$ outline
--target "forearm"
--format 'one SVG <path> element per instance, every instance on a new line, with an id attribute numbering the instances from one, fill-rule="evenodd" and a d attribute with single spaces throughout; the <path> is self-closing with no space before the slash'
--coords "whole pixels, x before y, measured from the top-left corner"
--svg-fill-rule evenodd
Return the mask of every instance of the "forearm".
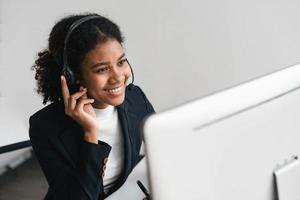
<path id="1" fill-rule="evenodd" d="M 103 182 L 102 177 L 102 169 L 104 161 L 108 156 L 111 149 L 111 147 L 107 144 L 103 142 L 99 141 L 96 142 L 100 142 L 97 144 L 91 143 L 84 141 L 83 141 L 80 152 L 80 159 L 77 166 L 76 171 L 76 176 L 81 185 L 86 192 L 87 194 L 88 192 L 90 197 L 91 196 L 97 199 L 98 196 L 100 191 L 99 190 L 102 185 Z"/>
<path id="2" fill-rule="evenodd" d="M 102 190 L 103 185 L 102 178 L 102 173 L 103 161 L 109 154 L 111 147 L 105 143 L 100 142 L 97 144 L 90 143 L 83 140 L 79 153 L 79 158 L 77 163 L 75 169 L 66 163 L 59 153 L 58 154 L 49 146 L 49 142 L 45 140 L 32 137 L 31 139 L 35 153 L 38 159 L 42 169 L 47 179 L 49 186 L 49 193 L 45 199 L 66 200 L 98 200 L 99 195 L 103 197 Z"/>

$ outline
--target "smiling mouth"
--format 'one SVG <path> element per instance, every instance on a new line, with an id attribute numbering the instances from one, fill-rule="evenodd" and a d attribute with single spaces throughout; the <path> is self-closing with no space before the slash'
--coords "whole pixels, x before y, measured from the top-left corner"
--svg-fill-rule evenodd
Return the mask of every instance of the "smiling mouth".
<path id="1" fill-rule="evenodd" d="M 103 89 L 106 91 L 113 94 L 114 93 L 118 93 L 122 90 L 122 86 L 117 87 L 112 89 Z"/>

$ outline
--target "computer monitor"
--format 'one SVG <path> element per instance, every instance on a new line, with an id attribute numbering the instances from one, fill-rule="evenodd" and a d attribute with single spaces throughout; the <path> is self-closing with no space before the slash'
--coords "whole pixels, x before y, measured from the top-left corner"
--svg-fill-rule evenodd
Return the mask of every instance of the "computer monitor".
<path id="1" fill-rule="evenodd" d="M 146 119 L 143 127 L 151 191 L 154 200 L 272 200 L 277 198 L 276 188 L 274 182 L 273 172 L 287 161 L 300 154 L 300 63 L 236 86 L 184 104 L 150 116 Z"/>

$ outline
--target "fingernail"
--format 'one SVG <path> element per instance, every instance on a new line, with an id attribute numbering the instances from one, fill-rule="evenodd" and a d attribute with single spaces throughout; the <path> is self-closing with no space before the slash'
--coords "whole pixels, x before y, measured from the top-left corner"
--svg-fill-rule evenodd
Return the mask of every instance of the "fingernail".
<path id="1" fill-rule="evenodd" d="M 64 79 L 64 77 L 63 76 L 60 77 L 61 79 L 62 82 Z"/>

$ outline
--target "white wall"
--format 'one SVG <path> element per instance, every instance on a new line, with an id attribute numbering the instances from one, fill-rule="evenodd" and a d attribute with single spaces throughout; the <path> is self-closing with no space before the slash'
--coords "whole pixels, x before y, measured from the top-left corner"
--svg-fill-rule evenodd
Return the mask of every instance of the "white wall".
<path id="1" fill-rule="evenodd" d="M 115 0 L 105 1 L 95 0 L 91 1 L 57 0 L 47 1 L 29 0 L 25 1 L 7 0 L 0 0 L 0 60 L 0 146 L 28 138 L 28 119 L 31 114 L 42 107 L 42 98 L 36 95 L 34 90 L 35 86 L 34 75 L 30 68 L 38 51 L 46 47 L 48 35 L 55 21 L 66 14 L 77 12 L 94 11 L 110 18 L 119 24 L 126 38 L 125 47 L 135 73 L 136 83 L 142 87 L 158 112 L 190 100 L 292 64 L 300 61 L 300 30 L 298 9 L 300 2 L 295 0 L 286 1 L 282 0 L 251 0 L 246 1 L 236 0 L 208 0 L 204 1 L 194 0 L 153 0 L 143 1 L 137 0 L 127 1 Z"/>

